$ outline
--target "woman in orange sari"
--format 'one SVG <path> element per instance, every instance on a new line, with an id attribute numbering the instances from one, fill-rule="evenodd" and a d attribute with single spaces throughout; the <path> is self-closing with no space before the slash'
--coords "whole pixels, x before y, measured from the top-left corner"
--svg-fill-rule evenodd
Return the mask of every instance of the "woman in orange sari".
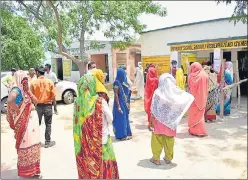
<path id="1" fill-rule="evenodd" d="M 150 67 L 148 71 L 147 80 L 146 78 L 145 95 L 144 102 L 145 110 L 146 114 L 147 112 L 148 118 L 148 124 L 149 122 L 148 128 L 151 132 L 151 106 L 153 95 L 158 86 L 158 74 L 156 68 L 152 67 Z"/>
<path id="2" fill-rule="evenodd" d="M 41 178 L 40 173 L 40 141 L 39 126 L 38 117 L 33 104 L 37 104 L 37 100 L 34 95 L 30 92 L 28 84 L 28 79 L 27 74 L 23 71 L 17 71 L 14 75 L 13 83 L 8 99 L 8 104 L 7 121 L 9 122 L 10 126 L 14 131 L 15 135 L 16 143 L 15 148 L 16 146 L 18 157 L 17 162 L 18 176 L 28 178 Z"/>
<path id="3" fill-rule="evenodd" d="M 195 98 L 193 103 L 191 104 L 188 115 L 189 119 L 188 118 L 189 133 L 192 135 L 198 136 L 202 137 L 207 135 L 206 129 L 205 126 L 205 121 L 204 117 L 207 100 L 208 94 L 208 76 L 206 73 L 203 69 L 200 63 L 196 62 L 191 65 L 190 70 L 190 74 L 188 80 L 188 84 L 190 92 L 194 97 Z"/>

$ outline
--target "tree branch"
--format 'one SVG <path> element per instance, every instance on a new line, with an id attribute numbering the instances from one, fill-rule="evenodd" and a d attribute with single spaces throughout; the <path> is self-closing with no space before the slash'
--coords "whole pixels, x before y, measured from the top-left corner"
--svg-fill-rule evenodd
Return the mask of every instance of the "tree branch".
<path id="1" fill-rule="evenodd" d="M 53 9 L 56 19 L 58 27 L 58 41 L 57 39 L 59 48 L 59 54 L 62 54 L 63 51 L 62 48 L 63 50 L 62 45 L 62 25 L 60 20 L 59 13 L 57 9 L 54 5 L 51 0 L 47 1 L 48 5 Z"/>
<path id="2" fill-rule="evenodd" d="M 39 21 L 44 22 L 44 20 L 40 17 L 39 10 L 42 3 L 42 0 L 40 3 L 39 7 L 38 7 L 36 12 L 28 6 L 22 1 L 18 1 L 19 3 L 20 4 L 26 8 L 26 10 L 27 10 L 34 15 L 36 19 L 41 20 Z"/>

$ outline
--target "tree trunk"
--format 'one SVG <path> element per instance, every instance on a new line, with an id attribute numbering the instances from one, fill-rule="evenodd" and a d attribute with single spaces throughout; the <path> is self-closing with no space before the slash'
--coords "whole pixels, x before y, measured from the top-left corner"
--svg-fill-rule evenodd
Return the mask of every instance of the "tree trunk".
<path id="1" fill-rule="evenodd" d="M 82 60 L 79 66 L 80 76 L 83 76 L 86 72 L 86 66 L 87 62 L 84 61 L 85 49 L 85 31 L 83 27 L 82 27 L 80 35 L 80 40 L 79 38 L 80 42 L 80 59 Z"/>
<path id="2" fill-rule="evenodd" d="M 68 53 L 67 49 L 65 47 L 62 42 L 62 26 L 58 10 L 57 9 L 54 5 L 51 0 L 49 1 L 47 1 L 49 6 L 53 9 L 56 19 L 58 27 L 58 36 L 57 43 L 59 47 L 59 54 L 63 55 L 64 56 L 68 59 L 72 60 L 79 68 L 80 76 L 81 78 L 86 72 L 86 64 L 88 63 L 83 61 L 84 49 L 84 45 L 85 37 L 84 39 L 85 33 L 86 32 L 82 29 L 81 33 L 80 42 L 80 57 L 81 61 L 76 58 Z"/>

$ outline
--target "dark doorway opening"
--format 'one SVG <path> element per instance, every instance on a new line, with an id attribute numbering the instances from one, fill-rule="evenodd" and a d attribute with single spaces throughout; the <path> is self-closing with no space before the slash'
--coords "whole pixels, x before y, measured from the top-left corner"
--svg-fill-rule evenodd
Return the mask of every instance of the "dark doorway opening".
<path id="1" fill-rule="evenodd" d="M 63 80 L 63 63 L 62 58 L 57 58 L 57 75 L 58 79 Z"/>
<path id="2" fill-rule="evenodd" d="M 231 61 L 231 52 L 229 51 L 227 52 L 223 52 L 223 59 L 225 59 L 227 61 Z"/>
<path id="3" fill-rule="evenodd" d="M 237 52 L 238 56 L 238 60 L 239 72 L 239 76 L 240 80 L 248 78 L 248 51 L 239 51 Z M 248 91 L 247 86 L 248 88 L 248 82 L 245 82 L 240 85 L 241 96 L 248 95 Z"/>
<path id="4" fill-rule="evenodd" d="M 108 54 L 105 54 L 105 68 L 107 75 L 105 79 L 105 83 L 109 82 L 109 69 L 108 58 Z"/>

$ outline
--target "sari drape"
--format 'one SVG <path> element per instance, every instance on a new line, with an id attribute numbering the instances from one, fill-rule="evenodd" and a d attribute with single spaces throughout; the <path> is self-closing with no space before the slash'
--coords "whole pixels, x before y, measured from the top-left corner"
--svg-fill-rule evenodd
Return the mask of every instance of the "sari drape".
<path id="1" fill-rule="evenodd" d="M 176 72 L 176 85 L 181 89 L 185 91 L 186 89 L 185 85 L 186 81 L 186 77 L 184 75 L 182 68 L 179 68 Z"/>
<path id="2" fill-rule="evenodd" d="M 8 104 L 7 117 L 7 121 L 9 122 L 10 126 L 14 131 L 14 136 L 16 140 L 16 144 L 15 146 L 17 150 L 18 158 L 17 162 L 18 176 L 25 177 L 32 177 L 36 175 L 40 174 L 40 140 L 38 118 L 36 112 L 32 111 L 33 105 L 30 97 L 27 92 L 28 92 L 28 79 L 26 73 L 23 71 L 17 71 L 14 76 L 12 90 L 11 88 L 10 94 L 15 90 L 18 94 L 17 98 L 15 102 L 17 106 L 18 104 L 20 111 L 17 115 Z"/>
<path id="3" fill-rule="evenodd" d="M 147 113 L 148 117 L 148 122 L 151 123 L 151 107 L 153 95 L 158 86 L 158 75 L 157 71 L 154 67 L 150 67 L 148 71 L 147 79 L 146 80 L 145 93 L 144 104 L 145 112 Z"/>
<path id="4" fill-rule="evenodd" d="M 124 70 L 120 68 L 118 68 L 117 73 L 117 75 L 113 85 L 114 90 L 117 89 L 118 91 L 118 96 L 119 102 L 118 103 L 115 94 L 114 100 L 113 111 L 113 126 L 114 132 L 116 139 L 122 139 L 127 137 L 128 136 L 132 136 L 131 128 L 130 127 L 129 115 L 130 99 L 130 95 L 131 97 L 130 91 L 126 83 L 126 76 Z M 118 104 L 116 104 L 119 103 L 120 107 L 123 113 L 120 113 L 118 109 Z"/>
<path id="5" fill-rule="evenodd" d="M 211 121 L 216 120 L 216 108 L 218 100 L 217 101 L 218 97 L 217 80 L 217 75 L 215 73 L 211 73 L 210 69 L 212 68 L 209 66 L 205 66 L 204 69 L 206 73 L 207 73 L 209 78 L 208 95 L 206 108 L 205 113 L 205 118 L 206 122 L 207 120 Z"/>
<path id="6" fill-rule="evenodd" d="M 102 98 L 97 95 L 96 90 L 96 78 L 89 74 L 82 77 L 79 81 L 78 86 L 78 96 L 75 101 L 74 106 L 73 128 L 75 153 L 79 179 L 117 179 L 119 178 L 117 162 L 116 161 L 112 145 L 110 138 L 107 144 L 102 144 L 103 115 L 102 106 Z"/>
<path id="7" fill-rule="evenodd" d="M 96 78 L 96 91 L 100 97 L 104 98 L 107 102 L 108 104 L 109 102 L 109 95 L 107 90 L 104 85 L 104 74 L 102 70 L 100 69 L 95 69 L 92 71 L 92 75 Z"/>
<path id="8" fill-rule="evenodd" d="M 190 74 L 188 80 L 189 89 L 191 94 L 193 95 L 195 99 L 194 101 L 191 105 L 189 109 L 188 118 L 189 133 L 193 135 L 199 136 L 203 136 L 207 135 L 206 129 L 205 126 L 205 121 L 204 116 L 208 93 L 208 77 L 201 65 L 197 62 L 196 62 L 191 65 L 190 70 Z"/>
<path id="9" fill-rule="evenodd" d="M 231 97 L 232 89 L 227 89 L 229 90 L 224 91 L 224 114 L 225 116 L 230 115 L 231 109 Z M 227 85 L 231 85 L 233 82 L 233 76 L 231 71 L 227 69 L 226 69 L 224 73 L 224 78 L 225 82 L 224 87 Z M 220 111 L 220 104 L 218 101 L 218 105 L 216 107 L 216 111 L 219 115 Z"/>

